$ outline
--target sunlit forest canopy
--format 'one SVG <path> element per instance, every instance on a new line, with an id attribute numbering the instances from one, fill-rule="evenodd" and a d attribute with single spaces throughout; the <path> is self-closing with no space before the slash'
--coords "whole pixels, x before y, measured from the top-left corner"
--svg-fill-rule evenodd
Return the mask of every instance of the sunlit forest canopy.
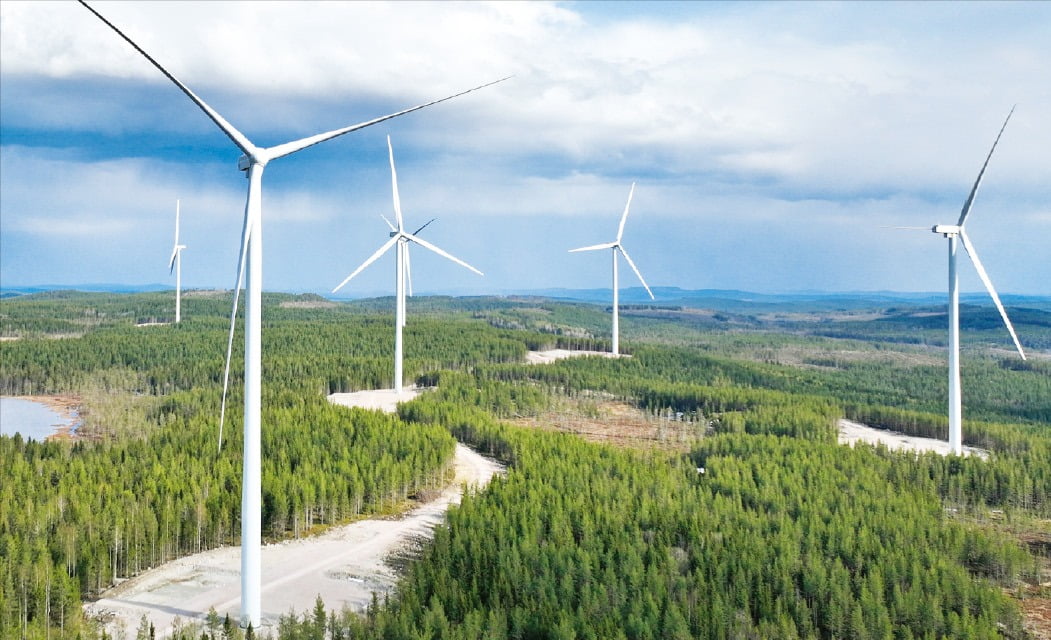
<path id="1" fill-rule="evenodd" d="M 583 357 L 542 365 L 525 365 L 528 350 L 553 349 L 609 350 L 609 314 L 605 305 L 537 298 L 413 298 L 406 333 L 406 381 L 433 388 L 392 416 L 330 406 L 327 393 L 390 387 L 393 344 L 393 298 L 335 303 L 313 295 L 265 294 L 263 319 L 264 535 L 270 540 L 308 535 L 319 528 L 397 509 L 416 494 L 446 483 L 455 439 L 508 463 L 508 476 L 464 501 L 386 602 L 378 601 L 366 616 L 322 610 L 322 636 L 316 612 L 286 618 L 273 637 L 478 638 L 1025 637 L 1023 608 L 1047 580 L 1051 540 L 1051 312 L 1036 307 L 1010 310 L 1030 360 L 1014 358 L 993 309 L 964 307 L 964 443 L 988 451 L 987 460 L 837 445 L 837 420 L 844 418 L 913 435 L 945 439 L 946 351 L 937 307 L 871 305 L 702 308 L 675 304 L 629 305 L 622 310 L 622 340 L 630 358 Z M 101 637 L 99 628 L 80 614 L 80 604 L 118 581 L 180 556 L 238 541 L 240 481 L 240 363 L 235 357 L 231 428 L 221 453 L 216 445 L 230 292 L 187 292 L 177 326 L 170 293 L 100 294 L 54 292 L 0 300 L 0 392 L 6 395 L 70 394 L 81 400 L 80 440 L 39 442 L 0 438 L 0 637 Z M 599 445 L 558 429 L 558 415 L 602 423 L 612 407 L 630 407 L 640 421 L 659 425 L 647 446 Z M 224 637 L 204 623 L 184 637 Z"/>

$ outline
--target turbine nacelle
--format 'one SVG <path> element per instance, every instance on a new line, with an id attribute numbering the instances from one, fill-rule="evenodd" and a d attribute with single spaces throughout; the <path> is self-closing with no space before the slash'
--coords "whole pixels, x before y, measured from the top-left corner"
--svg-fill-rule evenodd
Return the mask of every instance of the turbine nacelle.
<path id="1" fill-rule="evenodd" d="M 182 250 L 186 249 L 188 245 L 174 245 L 172 253 L 170 257 L 169 264 L 170 273 L 173 272 L 176 264 L 176 261 Z"/>
<path id="2" fill-rule="evenodd" d="M 957 236 L 963 231 L 962 226 L 958 225 L 936 225 L 931 228 L 932 233 L 941 234 L 947 238 Z"/>
<path id="3" fill-rule="evenodd" d="M 254 164 L 264 168 L 271 158 L 265 154 L 262 149 L 253 149 L 252 153 L 247 153 L 240 156 L 237 164 L 238 170 L 247 173 Z"/>

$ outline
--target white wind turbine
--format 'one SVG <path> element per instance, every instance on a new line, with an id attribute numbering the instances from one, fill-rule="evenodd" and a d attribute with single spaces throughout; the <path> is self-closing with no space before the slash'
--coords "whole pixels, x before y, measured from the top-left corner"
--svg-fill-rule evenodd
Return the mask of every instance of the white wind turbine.
<path id="1" fill-rule="evenodd" d="M 993 285 L 964 229 L 965 222 L 969 214 L 990 159 L 1014 110 L 1013 106 L 997 136 L 965 202 L 959 219 L 955 225 L 936 225 L 931 228 L 932 232 L 943 235 L 948 241 L 949 347 L 949 444 L 954 454 L 962 456 L 962 408 L 960 374 L 959 300 L 957 264 L 958 239 L 962 241 L 980 278 L 993 300 L 1007 328 L 1022 359 L 1026 357 L 1013 327 Z"/>
<path id="2" fill-rule="evenodd" d="M 119 29 L 83 0 L 78 1 L 129 44 L 171 81 L 208 116 L 243 153 L 238 162 L 238 169 L 246 172 L 249 183 L 243 224 L 228 343 L 220 418 L 219 442 L 221 447 L 223 426 L 235 321 L 241 284 L 246 278 L 243 475 L 242 500 L 242 624 L 258 627 L 261 619 L 261 327 L 262 255 L 262 223 L 261 190 L 263 170 L 269 162 L 336 137 L 501 82 L 504 78 L 449 96 L 364 122 L 271 147 L 258 147 L 168 71 Z"/>
<path id="3" fill-rule="evenodd" d="M 633 181 L 629 195 L 620 223 L 616 240 L 612 242 L 573 249 L 569 252 L 577 252 L 607 249 L 612 249 L 612 280 L 613 294 L 612 317 L 612 351 L 613 355 L 619 355 L 619 299 L 618 276 L 618 263 L 617 258 L 618 252 L 622 254 L 645 288 L 652 300 L 654 297 L 652 292 L 646 283 L 637 267 L 624 248 L 621 242 L 625 224 L 628 214 L 635 186 Z"/>
<path id="4" fill-rule="evenodd" d="M 408 297 L 413 297 L 413 292 L 411 273 L 411 264 L 409 246 L 411 241 L 404 237 L 400 240 L 404 248 L 404 267 L 406 288 Z M 397 232 L 397 228 L 385 216 L 381 215 L 381 217 L 386 223 L 390 229 L 392 238 Z M 416 236 L 424 229 L 436 220 L 436 218 L 432 218 L 414 231 L 411 235 Z M 403 326 L 407 323 L 404 315 L 401 320 Z"/>
<path id="5" fill-rule="evenodd" d="M 406 281 L 409 276 L 409 260 L 408 256 L 409 244 L 413 242 L 478 274 L 483 275 L 481 271 L 417 236 L 419 232 L 433 221 L 433 219 L 422 226 L 414 233 L 405 232 L 400 202 L 396 171 L 391 142 L 389 134 L 387 138 L 392 178 L 393 205 L 397 226 L 387 222 L 391 229 L 389 240 L 384 244 L 331 291 L 335 293 L 392 247 L 396 245 L 396 305 L 395 332 L 394 381 L 394 390 L 396 394 L 402 393 L 403 373 L 403 328 L 405 324 L 406 292 Z"/>
<path id="6" fill-rule="evenodd" d="M 183 249 L 187 248 L 186 245 L 179 245 L 179 224 L 180 202 L 181 201 L 177 200 L 175 227 L 175 235 L 173 249 L 170 260 L 170 273 L 174 270 L 176 277 L 176 293 L 175 316 L 175 323 L 179 323 L 181 319 L 181 254 Z"/>

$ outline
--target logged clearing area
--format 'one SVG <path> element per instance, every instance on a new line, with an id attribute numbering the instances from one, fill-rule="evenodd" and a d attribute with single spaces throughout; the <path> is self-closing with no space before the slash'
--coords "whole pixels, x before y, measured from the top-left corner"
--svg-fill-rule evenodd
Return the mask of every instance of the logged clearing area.
<path id="1" fill-rule="evenodd" d="M 605 443 L 636 448 L 655 448 L 681 450 L 688 450 L 691 444 L 707 430 L 707 423 L 682 420 L 673 415 L 655 415 L 640 409 L 626 402 L 596 395 L 560 398 L 554 407 L 537 415 L 509 420 L 513 425 L 572 433 L 592 442 Z"/>
<path id="2" fill-rule="evenodd" d="M 1016 535 L 1016 539 L 1028 548 L 1040 561 L 1040 574 L 1036 584 L 1028 584 L 1019 590 L 1008 590 L 1008 595 L 1015 596 L 1024 615 L 1024 626 L 1034 637 L 1044 640 L 1051 640 L 1051 521 L 1044 520 L 1043 526 L 1044 531 L 1030 531 Z"/>

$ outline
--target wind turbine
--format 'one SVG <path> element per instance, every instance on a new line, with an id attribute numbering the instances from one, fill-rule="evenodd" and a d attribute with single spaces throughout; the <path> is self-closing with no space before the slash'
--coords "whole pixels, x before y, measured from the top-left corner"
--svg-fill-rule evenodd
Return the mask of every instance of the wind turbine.
<path id="1" fill-rule="evenodd" d="M 616 239 L 612 242 L 573 249 L 569 252 L 577 252 L 607 249 L 612 249 L 612 278 L 613 296 L 612 319 L 612 351 L 613 355 L 619 355 L 619 305 L 618 268 L 617 253 L 622 254 L 645 288 L 652 299 L 654 299 L 652 292 L 621 242 L 625 224 L 628 214 L 635 186 L 633 181 L 629 195 L 620 223 Z"/>
<path id="2" fill-rule="evenodd" d="M 507 79 L 503 78 L 459 93 L 360 123 L 270 147 L 258 147 L 113 24 L 83 0 L 78 1 L 134 48 L 196 104 L 243 153 L 238 162 L 238 169 L 246 172 L 249 183 L 244 216 L 228 343 L 220 417 L 219 443 L 221 448 L 223 426 L 236 314 L 242 280 L 246 280 L 245 329 L 244 421 L 242 508 L 242 623 L 258 628 L 261 620 L 261 328 L 262 254 L 262 217 L 261 194 L 263 171 L 269 162 L 336 137 L 451 99 Z"/>
<path id="3" fill-rule="evenodd" d="M 180 202 L 177 198 L 175 226 L 175 235 L 173 249 L 170 260 L 170 273 L 174 270 L 176 277 L 176 293 L 175 316 L 175 323 L 179 323 L 181 318 L 181 251 L 188 247 L 179 244 L 179 222 Z"/>
<path id="4" fill-rule="evenodd" d="M 409 248 L 409 240 L 403 237 L 401 241 L 404 246 L 404 269 L 407 294 L 410 297 L 414 296 L 413 292 L 411 276 L 411 264 Z M 386 217 L 381 214 L 381 218 L 383 219 L 390 229 L 392 238 L 397 231 L 397 229 Z M 417 235 L 424 229 L 437 219 L 433 218 L 415 230 L 412 235 Z M 403 327 L 406 323 L 404 316 L 402 320 Z"/>
<path id="5" fill-rule="evenodd" d="M 478 274 L 483 275 L 481 271 L 417 236 L 420 231 L 431 223 L 433 219 L 422 226 L 413 233 L 405 231 L 400 202 L 396 171 L 390 136 L 387 137 L 392 179 L 393 205 L 397 227 L 384 217 L 391 229 L 389 240 L 384 244 L 331 291 L 335 293 L 392 247 L 396 245 L 396 310 L 395 333 L 394 378 L 394 392 L 399 395 L 402 391 L 403 367 L 403 328 L 405 324 L 406 290 L 406 281 L 409 275 L 409 244 L 413 242 Z"/>
<path id="6" fill-rule="evenodd" d="M 980 278 L 993 300 L 1022 360 L 1027 359 L 1003 305 L 966 232 L 964 227 L 990 159 L 1014 110 L 1013 106 L 999 132 L 971 190 L 964 204 L 960 217 L 955 225 L 936 225 L 931 228 L 931 232 L 943 235 L 948 241 L 949 344 L 949 442 L 954 455 L 962 455 L 962 408 L 960 374 L 959 302 L 957 260 L 958 239 L 962 242 Z"/>

